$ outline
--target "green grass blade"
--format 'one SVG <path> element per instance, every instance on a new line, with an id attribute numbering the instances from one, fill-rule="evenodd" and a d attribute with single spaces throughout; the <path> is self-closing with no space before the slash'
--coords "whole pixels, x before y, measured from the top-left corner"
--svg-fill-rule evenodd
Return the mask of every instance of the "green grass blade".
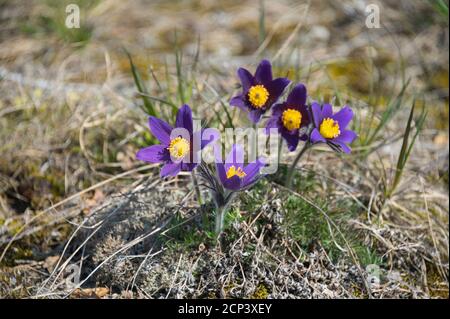
<path id="1" fill-rule="evenodd" d="M 400 92 L 394 100 L 394 101 L 389 104 L 384 112 L 382 113 L 380 121 L 373 131 L 372 133 L 368 133 L 368 137 L 365 141 L 365 146 L 372 144 L 379 134 L 383 128 L 387 125 L 397 112 L 401 108 L 404 97 L 405 91 L 408 86 L 410 82 L 410 78 L 402 87 Z M 371 126 L 369 126 L 368 130 L 371 131 Z"/>
<path id="2" fill-rule="evenodd" d="M 435 9 L 440 14 L 445 18 L 448 20 L 449 11 L 448 10 L 448 4 L 443 0 L 429 0 L 429 1 Z"/>
<path id="3" fill-rule="evenodd" d="M 234 129 L 234 126 L 232 118 L 228 110 L 228 108 L 226 104 L 221 100 L 220 99 L 220 103 L 223 109 L 224 110 L 227 117 L 228 125 L 228 127 L 230 127 Z"/>
<path id="4" fill-rule="evenodd" d="M 169 101 L 165 100 L 161 98 L 155 97 L 148 94 L 143 93 L 139 93 L 139 95 L 149 99 L 152 100 L 156 101 L 169 106 L 176 108 L 176 105 Z"/>
<path id="5" fill-rule="evenodd" d="M 134 81 L 139 93 L 142 100 L 144 104 L 143 109 L 146 113 L 152 116 L 156 116 L 156 114 L 157 114 L 155 110 L 154 105 L 148 98 L 146 95 L 148 95 L 148 91 L 146 89 L 139 72 L 134 64 L 131 56 L 127 50 L 125 50 L 126 55 L 127 54 L 129 61 Z"/>
<path id="6" fill-rule="evenodd" d="M 415 125 L 416 129 L 415 133 L 412 139 L 405 156 L 407 157 L 405 158 L 409 158 L 411 152 L 416 139 L 419 134 L 422 130 L 427 116 L 427 112 L 423 109 L 421 114 Z"/>
<path id="7" fill-rule="evenodd" d="M 425 110 L 422 110 L 422 112 L 418 119 L 415 121 L 415 125 L 414 127 L 415 131 L 413 135 L 411 141 L 410 138 L 412 133 L 413 127 L 415 105 L 416 104 L 414 99 L 411 109 L 405 130 L 403 138 L 402 145 L 397 162 L 395 174 L 393 182 L 386 195 L 388 198 L 392 196 L 396 189 L 399 183 L 405 167 L 417 137 L 422 130 L 427 114 Z"/>
<path id="8" fill-rule="evenodd" d="M 262 45 L 266 37 L 265 20 L 265 7 L 264 0 L 260 0 L 259 3 L 259 45 Z"/>
<path id="9" fill-rule="evenodd" d="M 180 103 L 181 104 L 185 104 L 186 102 L 183 85 L 184 84 L 183 80 L 182 69 L 182 53 L 178 46 L 177 35 L 176 29 L 174 33 L 175 43 L 175 56 L 176 68 L 177 84 L 178 96 Z"/>

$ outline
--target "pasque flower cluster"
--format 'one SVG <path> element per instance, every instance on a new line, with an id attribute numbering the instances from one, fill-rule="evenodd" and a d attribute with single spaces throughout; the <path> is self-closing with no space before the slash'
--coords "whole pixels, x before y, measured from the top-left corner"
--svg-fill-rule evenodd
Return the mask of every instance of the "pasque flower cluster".
<path id="1" fill-rule="evenodd" d="M 353 131 L 346 129 L 353 117 L 353 113 L 350 107 L 346 106 L 333 115 L 332 105 L 313 102 L 307 105 L 307 90 L 304 84 L 296 84 L 283 102 L 277 102 L 290 82 L 287 78 L 279 78 L 272 80 L 272 68 L 269 60 L 263 60 L 257 68 L 254 76 L 246 69 L 240 67 L 237 73 L 242 86 L 242 92 L 230 100 L 230 105 L 238 107 L 248 112 L 249 119 L 254 123 L 259 123 L 264 113 L 272 111 L 271 117 L 266 124 L 266 129 L 277 128 L 279 133 L 286 142 L 290 151 L 295 151 L 300 141 L 314 143 L 327 143 L 335 149 L 348 153 L 352 150 L 348 145 L 357 137 Z"/>
<path id="2" fill-rule="evenodd" d="M 290 152 L 295 151 L 301 141 L 305 145 L 291 166 L 291 171 L 288 177 L 288 187 L 298 160 L 305 150 L 315 144 L 326 143 L 335 150 L 347 153 L 351 151 L 349 145 L 356 137 L 356 133 L 347 128 L 353 117 L 353 110 L 346 105 L 334 114 L 331 104 L 321 104 L 312 100 L 309 104 L 306 86 L 300 83 L 294 85 L 284 100 L 280 100 L 291 83 L 287 78 L 273 78 L 271 63 L 267 60 L 262 60 L 253 75 L 245 68 L 239 68 L 237 72 L 243 91 L 230 99 L 230 106 L 239 108 L 248 114 L 249 120 L 256 126 L 266 117 L 265 129 L 268 134 L 274 128 L 286 143 Z M 245 163 L 244 148 L 236 143 L 223 161 L 216 151 L 215 170 L 197 159 L 200 152 L 209 144 L 214 144 L 219 138 L 219 134 L 209 134 L 209 138 L 205 138 L 203 130 L 193 131 L 192 109 L 187 105 L 183 105 L 178 112 L 173 126 L 158 118 L 150 116 L 149 125 L 152 134 L 159 140 L 160 144 L 142 148 L 136 155 L 137 159 L 152 163 L 164 163 L 160 173 L 161 177 L 175 176 L 182 171 L 192 172 L 197 168 L 207 187 L 211 191 L 213 200 L 216 205 L 216 232 L 218 236 L 223 230 L 223 222 L 225 213 L 236 192 L 247 189 L 253 185 L 262 177 L 261 171 L 266 161 L 261 157 L 250 163 Z"/>

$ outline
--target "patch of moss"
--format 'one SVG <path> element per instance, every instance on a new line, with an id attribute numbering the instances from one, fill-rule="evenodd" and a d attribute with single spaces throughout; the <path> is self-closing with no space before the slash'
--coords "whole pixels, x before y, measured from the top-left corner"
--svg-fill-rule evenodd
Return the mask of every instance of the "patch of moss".
<path id="1" fill-rule="evenodd" d="M 149 80 L 150 76 L 149 68 L 159 63 L 155 60 L 151 60 L 148 56 L 136 55 L 133 54 L 133 63 L 136 68 L 141 76 L 142 80 L 146 81 Z M 130 62 L 127 56 L 123 55 L 117 56 L 118 66 L 119 71 L 125 74 L 131 74 L 131 69 Z"/>
<path id="2" fill-rule="evenodd" d="M 429 113 L 428 117 L 433 121 L 429 124 L 432 125 L 433 129 L 448 130 L 449 126 L 449 105 L 448 101 L 440 103 L 438 101 L 434 107 L 427 107 L 427 110 Z"/>
<path id="3" fill-rule="evenodd" d="M 269 292 L 267 288 L 264 284 L 259 284 L 254 293 L 250 296 L 250 299 L 267 299 L 269 295 Z"/>
<path id="4" fill-rule="evenodd" d="M 297 170 L 293 172 L 294 175 L 292 179 L 292 183 L 291 188 L 297 192 L 303 194 L 307 194 L 313 191 L 318 184 L 318 180 L 314 171 L 309 171 Z M 281 185 L 283 185 L 287 178 L 288 173 L 289 169 L 288 165 L 280 165 L 276 174 L 268 176 L 269 180 Z"/>
<path id="5" fill-rule="evenodd" d="M 370 89 L 369 86 L 370 81 L 368 72 L 369 66 L 368 61 L 361 59 L 352 60 L 338 61 L 327 65 L 327 71 L 330 76 L 335 83 L 339 83 L 344 86 L 350 86 L 354 90 L 361 93 L 368 94 Z M 363 81 L 360 79 L 363 78 Z"/>
<path id="6" fill-rule="evenodd" d="M 21 219 L 14 219 L 9 223 L 8 224 L 8 233 L 12 236 L 13 236 L 19 233 L 19 232 L 23 226 L 24 225 Z"/>
<path id="7" fill-rule="evenodd" d="M 355 252 L 359 260 L 362 265 L 375 264 L 382 264 L 382 258 L 376 254 L 376 252 L 362 242 L 362 235 L 350 227 L 348 221 L 357 215 L 359 210 L 357 205 L 353 202 L 349 200 L 340 200 L 316 199 L 316 205 L 329 215 L 330 222 L 328 222 L 325 216 L 315 207 L 304 200 L 294 195 L 289 195 L 284 205 L 285 213 L 285 227 L 289 236 L 296 240 L 303 249 L 308 250 L 318 244 L 322 246 L 333 261 L 345 256 L 339 247 L 347 247 L 347 242 Z"/>
<path id="8" fill-rule="evenodd" d="M 355 296 L 357 298 L 366 298 L 366 296 L 365 292 L 361 289 L 362 288 L 356 285 L 353 285 L 352 288 L 352 292 L 353 296 Z"/>
<path id="9" fill-rule="evenodd" d="M 449 87 L 449 74 L 448 70 L 440 70 L 432 75 L 431 82 L 432 85 L 437 88 L 444 89 L 448 89 Z"/>
<path id="10" fill-rule="evenodd" d="M 13 267 L 17 265 L 16 262 L 18 260 L 28 260 L 33 258 L 34 254 L 33 255 L 33 250 L 27 245 L 23 243 L 19 244 L 15 244 L 15 246 L 10 248 L 6 253 L 1 265 L 2 266 Z"/>
<path id="11" fill-rule="evenodd" d="M 429 265 L 428 270 L 426 275 L 427 277 L 428 286 L 430 295 L 430 297 L 435 298 L 439 298 L 448 299 L 449 297 L 449 292 L 448 285 L 444 285 L 444 281 L 440 275 L 437 271 L 435 267 Z"/>
<path id="12" fill-rule="evenodd" d="M 191 219 L 181 216 L 181 214 L 176 214 L 167 227 L 168 231 L 163 234 L 158 236 L 158 240 L 166 245 L 173 250 L 187 250 L 198 249 L 200 244 L 207 245 L 213 245 L 214 233 L 211 231 L 213 226 L 212 222 L 214 217 L 209 214 L 204 214 L 201 222 L 195 219 Z"/>
<path id="13" fill-rule="evenodd" d="M 326 65 L 326 71 L 337 90 L 347 90 L 349 87 L 353 92 L 357 92 L 365 96 L 373 92 L 370 91 L 377 88 L 382 91 L 384 79 L 382 75 L 376 80 L 375 87 L 371 87 L 374 73 L 390 73 L 395 72 L 395 60 L 391 53 L 379 48 L 373 48 L 376 52 L 376 56 L 370 57 L 367 47 L 360 47 L 353 50 L 346 59 L 339 59 L 331 62 Z"/>

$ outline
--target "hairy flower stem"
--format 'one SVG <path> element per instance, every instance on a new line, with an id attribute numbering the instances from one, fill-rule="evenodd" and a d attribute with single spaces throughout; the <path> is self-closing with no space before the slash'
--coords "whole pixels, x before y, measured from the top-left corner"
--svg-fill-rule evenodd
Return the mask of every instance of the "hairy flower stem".
<path id="1" fill-rule="evenodd" d="M 288 188 L 290 188 L 292 183 L 292 179 L 294 174 L 294 171 L 300 159 L 304 154 L 306 151 L 310 146 L 311 145 L 309 141 L 307 141 L 296 157 L 294 161 L 290 167 L 288 172 L 287 179 L 285 185 Z"/>
<path id="2" fill-rule="evenodd" d="M 255 122 L 252 126 L 254 135 L 251 141 L 248 142 L 252 143 L 250 145 L 250 150 L 249 159 L 253 159 L 252 160 L 257 158 L 258 146 L 258 126 Z"/>
<path id="3" fill-rule="evenodd" d="M 194 187 L 194 188 L 196 195 L 197 200 L 200 206 L 202 206 L 203 203 L 199 186 L 197 178 L 195 173 L 194 170 L 191 173 L 192 180 Z"/>
<path id="4" fill-rule="evenodd" d="M 217 238 L 219 238 L 221 233 L 222 233 L 224 225 L 224 218 L 226 211 L 225 207 L 218 207 L 216 212 L 215 229 L 215 233 Z"/>
<path id="5" fill-rule="evenodd" d="M 279 140 L 278 155 L 278 165 L 280 164 L 281 160 L 282 153 L 283 143 L 283 139 L 280 134 Z"/>
<path id="6" fill-rule="evenodd" d="M 222 232 L 223 232 L 224 228 L 224 222 L 225 216 L 228 210 L 228 208 L 233 199 L 235 195 L 235 193 L 229 193 L 228 196 L 216 198 L 215 205 L 216 203 L 216 211 L 215 226 L 215 230 L 216 238 L 219 239 Z"/>

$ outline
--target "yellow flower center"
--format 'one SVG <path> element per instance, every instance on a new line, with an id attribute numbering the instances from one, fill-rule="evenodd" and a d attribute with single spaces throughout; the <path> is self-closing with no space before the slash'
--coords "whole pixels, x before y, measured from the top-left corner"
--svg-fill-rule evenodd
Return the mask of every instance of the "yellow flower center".
<path id="1" fill-rule="evenodd" d="M 283 112 L 282 117 L 282 121 L 283 125 L 286 129 L 290 131 L 292 130 L 299 129 L 301 124 L 302 116 L 300 112 L 296 110 L 292 109 L 288 109 Z"/>
<path id="2" fill-rule="evenodd" d="M 325 118 L 322 122 L 319 129 L 321 135 L 325 138 L 330 139 L 338 137 L 340 134 L 340 130 L 338 122 L 330 118 Z"/>
<path id="3" fill-rule="evenodd" d="M 169 151 L 171 156 L 177 159 L 183 158 L 188 152 L 189 154 L 190 146 L 189 142 L 185 139 L 181 137 L 177 137 L 173 139 L 172 139 L 168 148 L 167 148 Z"/>
<path id="4" fill-rule="evenodd" d="M 246 176 L 246 174 L 242 169 L 241 167 L 236 168 L 233 164 L 228 170 L 226 173 L 227 178 L 229 179 L 236 175 L 240 178 L 242 178 Z"/>
<path id="5" fill-rule="evenodd" d="M 262 108 L 265 104 L 269 98 L 269 94 L 266 88 L 262 85 L 255 85 L 250 88 L 248 94 L 248 98 L 253 107 L 258 108 Z"/>

